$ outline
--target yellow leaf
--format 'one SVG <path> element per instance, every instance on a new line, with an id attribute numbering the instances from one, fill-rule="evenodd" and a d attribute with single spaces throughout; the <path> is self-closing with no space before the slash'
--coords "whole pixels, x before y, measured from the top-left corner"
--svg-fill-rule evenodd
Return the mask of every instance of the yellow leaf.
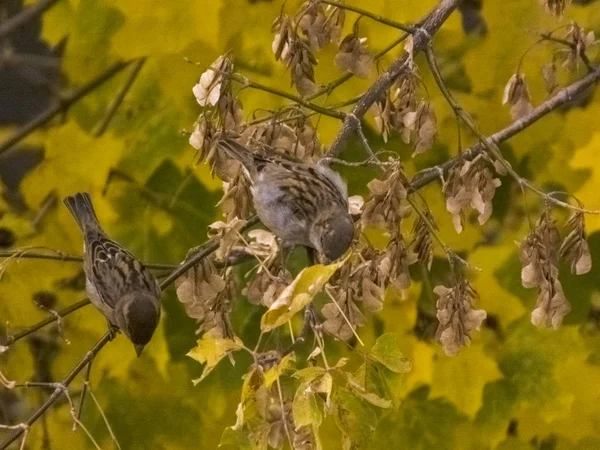
<path id="1" fill-rule="evenodd" d="M 109 171 L 117 163 L 124 151 L 124 142 L 107 133 L 100 138 L 95 138 L 89 135 L 72 120 L 68 123 L 49 132 L 45 147 L 45 158 L 35 169 L 28 174 L 21 187 L 28 203 L 32 205 L 39 205 L 50 190 L 54 190 L 60 198 L 78 191 L 89 191 L 93 197 L 96 210 L 100 202 L 101 193 Z"/>
<path id="2" fill-rule="evenodd" d="M 398 373 L 408 373 L 411 369 L 411 361 L 403 355 L 400 349 L 401 338 L 394 333 L 386 333 L 378 338 L 370 352 L 370 356 L 393 372 Z"/>
<path id="3" fill-rule="evenodd" d="M 474 345 L 466 348 L 458 355 L 451 358 L 442 356 L 438 358 L 432 373 L 431 398 L 444 397 L 455 404 L 459 411 L 464 412 L 473 418 L 482 404 L 482 395 L 484 386 L 491 381 L 501 378 L 501 374 L 495 361 L 485 354 L 481 346 Z"/>
<path id="4" fill-rule="evenodd" d="M 221 337 L 219 330 L 213 329 L 203 335 L 201 339 L 197 341 L 197 346 L 189 351 L 186 355 L 206 365 L 200 378 L 193 380 L 194 385 L 200 382 L 214 369 L 221 359 L 233 351 L 237 351 L 243 348 L 243 342 L 236 336 L 233 340 Z"/>
<path id="5" fill-rule="evenodd" d="M 316 265 L 303 269 L 294 280 L 281 294 L 261 318 L 261 329 L 263 333 L 270 331 L 284 324 L 305 306 L 309 304 L 313 298 L 322 288 L 329 279 L 335 272 L 345 261 L 345 260 L 335 264 L 325 265 Z"/>

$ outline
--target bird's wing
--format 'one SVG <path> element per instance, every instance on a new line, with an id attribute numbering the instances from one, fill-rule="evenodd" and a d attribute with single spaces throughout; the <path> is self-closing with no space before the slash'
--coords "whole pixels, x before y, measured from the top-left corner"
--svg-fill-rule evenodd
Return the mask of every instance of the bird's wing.
<path id="1" fill-rule="evenodd" d="M 114 309 L 117 301 L 133 289 L 139 289 L 159 295 L 158 288 L 154 279 L 145 267 L 129 252 L 118 244 L 102 234 L 97 234 L 93 237 L 88 236 L 86 240 L 86 274 L 90 282 L 94 287 L 101 301 L 109 307 Z"/>

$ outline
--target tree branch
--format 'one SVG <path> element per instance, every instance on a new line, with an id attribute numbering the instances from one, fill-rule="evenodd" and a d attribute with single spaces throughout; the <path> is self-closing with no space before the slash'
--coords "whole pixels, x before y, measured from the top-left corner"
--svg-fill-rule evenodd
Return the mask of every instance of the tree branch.
<path id="1" fill-rule="evenodd" d="M 31 334 L 49 324 L 54 322 L 67 315 L 83 307 L 90 303 L 90 299 L 84 299 L 77 302 L 56 312 L 56 315 L 50 315 L 46 318 L 29 327 L 24 329 L 13 335 L 9 335 L 4 338 L 0 338 L 0 345 L 8 347 L 17 341 Z"/>
<path id="2" fill-rule="evenodd" d="M 402 56 L 395 61 L 375 82 L 362 96 L 350 114 L 348 114 L 340 131 L 337 135 L 327 155 L 330 157 L 336 157 L 343 151 L 346 142 L 349 138 L 356 130 L 357 122 L 351 115 L 360 120 L 366 113 L 376 100 L 381 97 L 405 68 L 409 60 L 409 56 L 405 51 Z M 427 46 L 431 38 L 438 30 L 456 8 L 461 0 L 442 0 L 423 22 L 421 27 L 413 36 L 413 52 L 423 51 Z"/>
<path id="3" fill-rule="evenodd" d="M 11 435 L 5 441 L 0 444 L 0 450 L 4 450 L 25 432 L 28 431 L 29 427 L 50 408 L 53 404 L 67 389 L 70 384 L 75 378 L 110 340 L 112 335 L 108 331 L 70 372 L 61 382 L 56 384 L 56 388 L 44 403 L 34 412 L 30 418 Z"/>
<path id="4" fill-rule="evenodd" d="M 51 106 L 37 116 L 28 123 L 18 129 L 3 142 L 0 145 L 0 157 L 8 151 L 15 145 L 34 131 L 47 123 L 57 115 L 68 110 L 73 105 L 88 94 L 103 84 L 124 69 L 131 62 L 118 62 L 83 86 L 67 94 L 57 103 Z"/>
<path id="5" fill-rule="evenodd" d="M 39 2 L 32 6 L 23 9 L 20 13 L 10 18 L 0 25 L 0 41 L 26 24 L 38 17 L 55 4 L 59 0 L 40 0 Z"/>
<path id="6" fill-rule="evenodd" d="M 266 92 L 285 98 L 316 112 L 324 115 L 339 119 L 345 119 L 345 113 L 331 108 L 323 107 L 314 103 L 297 96 L 253 81 L 239 74 L 234 73 L 230 75 L 230 79 L 239 83 L 246 87 L 248 87 Z"/>
<path id="7" fill-rule="evenodd" d="M 318 0 L 322 3 L 330 5 L 346 10 L 354 12 L 371 19 L 394 28 L 410 33 L 414 33 L 417 29 L 417 28 L 403 24 L 399 22 L 392 20 L 380 15 L 371 12 L 358 7 L 353 6 L 333 0 Z"/>
<path id="8" fill-rule="evenodd" d="M 49 324 L 91 303 L 89 299 L 84 299 L 80 301 L 62 309 L 31 326 L 26 328 L 15 334 L 6 336 L 4 339 L 0 338 L 0 346 L 9 346 Z M 166 288 L 182 275 L 216 250 L 220 244 L 218 240 L 211 240 L 200 246 L 197 252 L 191 258 L 175 268 L 160 284 L 161 290 Z M 50 255 L 41 254 L 35 256 L 41 258 L 66 260 L 67 261 L 81 261 L 81 258 L 61 253 L 54 258 Z M 239 253 L 233 253 L 226 265 L 232 265 L 239 264 L 247 260 L 247 256 Z M 239 232 L 243 232 L 258 222 L 258 218 L 253 215 Z M 174 269 L 172 265 L 163 265 L 157 264 L 155 268 L 163 268 Z M 25 254 L 18 257 L 26 257 Z"/>
<path id="9" fill-rule="evenodd" d="M 508 174 L 518 182 L 520 186 L 525 187 L 540 196 L 545 200 L 563 208 L 571 209 L 587 213 L 599 213 L 595 211 L 586 210 L 572 205 L 566 202 L 559 200 L 543 191 L 530 181 L 520 176 L 504 158 L 495 142 L 481 133 L 474 121 L 467 111 L 462 108 L 454 98 L 445 84 L 440 73 L 432 46 L 428 46 L 426 53 L 427 60 L 435 80 L 440 90 L 455 113 L 471 131 L 474 134 L 479 138 L 484 149 L 488 151 L 504 168 Z"/>
<path id="10" fill-rule="evenodd" d="M 132 86 L 145 62 L 146 58 L 142 57 L 133 63 L 131 70 L 125 82 L 109 105 L 103 117 L 93 131 L 93 136 L 98 137 L 104 134 L 116 112 L 122 103 L 125 97 Z"/>
<path id="11" fill-rule="evenodd" d="M 493 134 L 489 138 L 494 144 L 499 144 L 509 139 L 535 123 L 549 113 L 573 100 L 573 98 L 587 89 L 594 84 L 600 81 L 600 68 L 598 68 L 581 79 L 562 89 L 553 96 L 533 109 L 530 113 L 522 117 L 503 129 Z M 462 160 L 472 160 L 484 150 L 484 145 L 480 143 L 471 147 L 459 155 L 437 166 L 423 170 L 414 176 L 411 186 L 414 190 L 420 189 L 432 182 L 438 179 L 440 174 L 446 171 L 455 164 Z"/>
<path id="12" fill-rule="evenodd" d="M 62 261 L 73 262 L 82 262 L 83 258 L 80 256 L 73 255 L 57 250 L 48 249 L 49 253 L 40 252 L 26 248 L 24 249 L 19 249 L 0 251 L 0 258 L 32 259 L 42 259 Z M 151 263 L 143 262 L 144 266 L 150 269 L 167 270 L 173 270 L 179 266 L 172 264 Z"/>
<path id="13" fill-rule="evenodd" d="M 354 73 L 348 72 L 342 76 L 321 87 L 318 91 L 311 95 L 307 97 L 307 100 L 312 100 L 324 94 L 331 94 L 333 90 L 343 84 L 347 81 L 354 77 Z M 401 36 L 397 39 L 391 43 L 385 48 L 375 55 L 375 59 L 376 61 L 382 57 L 398 45 L 407 39 L 411 35 L 407 33 Z"/>

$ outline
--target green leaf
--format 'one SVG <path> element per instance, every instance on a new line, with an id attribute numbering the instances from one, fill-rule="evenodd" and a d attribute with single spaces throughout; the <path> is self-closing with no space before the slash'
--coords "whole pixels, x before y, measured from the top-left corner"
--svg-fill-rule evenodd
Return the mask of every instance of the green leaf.
<path id="1" fill-rule="evenodd" d="M 293 411 L 294 423 L 297 430 L 304 426 L 313 426 L 318 427 L 321 425 L 323 416 L 315 393 L 311 391 L 311 383 L 302 383 L 296 392 L 293 402 Z"/>
<path id="2" fill-rule="evenodd" d="M 354 383 L 350 382 L 349 385 L 353 392 L 360 397 L 365 400 L 369 403 L 380 408 L 386 409 L 392 407 L 393 403 L 391 400 L 383 398 L 372 392 L 366 392 Z"/>
<path id="3" fill-rule="evenodd" d="M 345 260 L 335 264 L 325 265 L 316 265 L 303 269 L 294 280 L 280 295 L 265 314 L 261 317 L 261 328 L 262 332 L 267 332 L 287 323 L 293 316 L 311 302 L 313 298 L 322 288 L 329 279 L 335 272 L 345 261 Z"/>
<path id="4" fill-rule="evenodd" d="M 389 398 L 385 398 L 389 392 L 388 379 L 380 372 L 379 365 L 366 363 L 361 365 L 355 373 L 346 372 L 342 372 L 349 386 L 355 394 L 367 401 L 375 406 L 386 409 L 391 407 L 393 403 Z M 382 368 L 380 370 L 387 370 Z M 391 372 L 385 371 L 389 374 Z"/>
<path id="5" fill-rule="evenodd" d="M 393 333 L 386 333 L 379 337 L 370 352 L 370 356 L 393 372 L 400 373 L 406 373 L 410 371 L 412 366 L 411 360 L 405 357 L 400 350 L 401 340 L 397 334 Z"/>
<path id="6" fill-rule="evenodd" d="M 197 341 L 197 346 L 189 351 L 186 355 L 206 365 L 200 378 L 193 380 L 194 385 L 202 381 L 225 356 L 229 355 L 232 351 L 237 351 L 243 348 L 243 342 L 238 338 L 230 339 L 222 338 L 218 330 L 213 329 L 203 335 L 201 339 Z"/>
<path id="7" fill-rule="evenodd" d="M 387 449 L 451 450 L 463 448 L 457 444 L 456 431 L 462 423 L 466 422 L 466 418 L 462 415 L 448 402 L 442 399 L 431 400 L 427 398 L 429 390 L 426 386 L 412 392 L 402 403 L 398 411 L 389 410 L 381 419 L 377 425 L 377 429 L 371 445 L 367 448 L 374 450 Z"/>
<path id="8" fill-rule="evenodd" d="M 293 374 L 293 377 L 303 382 L 309 382 L 326 373 L 326 369 L 322 367 L 316 366 L 310 366 L 312 367 L 307 367 L 298 371 Z"/>
<path id="9" fill-rule="evenodd" d="M 335 390 L 334 400 L 336 407 L 336 423 L 342 432 L 344 440 L 344 444 L 343 448 L 346 450 L 363 448 L 371 439 L 376 427 L 377 419 L 373 410 L 358 397 L 348 390 L 342 388 Z"/>

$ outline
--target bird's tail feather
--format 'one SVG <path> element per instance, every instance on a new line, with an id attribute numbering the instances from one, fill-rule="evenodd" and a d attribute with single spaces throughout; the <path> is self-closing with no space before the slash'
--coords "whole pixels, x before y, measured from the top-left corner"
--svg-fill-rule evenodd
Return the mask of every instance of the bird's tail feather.
<path id="1" fill-rule="evenodd" d="M 66 197 L 63 202 L 69 210 L 75 219 L 79 227 L 84 234 L 89 230 L 101 230 L 101 228 L 95 213 L 90 194 L 85 192 L 80 192 L 70 196 Z"/>
<path id="2" fill-rule="evenodd" d="M 233 139 L 231 138 L 226 138 L 219 141 L 219 147 L 225 151 L 229 155 L 233 158 L 239 161 L 247 168 L 253 167 L 255 156 L 253 153 Z"/>

